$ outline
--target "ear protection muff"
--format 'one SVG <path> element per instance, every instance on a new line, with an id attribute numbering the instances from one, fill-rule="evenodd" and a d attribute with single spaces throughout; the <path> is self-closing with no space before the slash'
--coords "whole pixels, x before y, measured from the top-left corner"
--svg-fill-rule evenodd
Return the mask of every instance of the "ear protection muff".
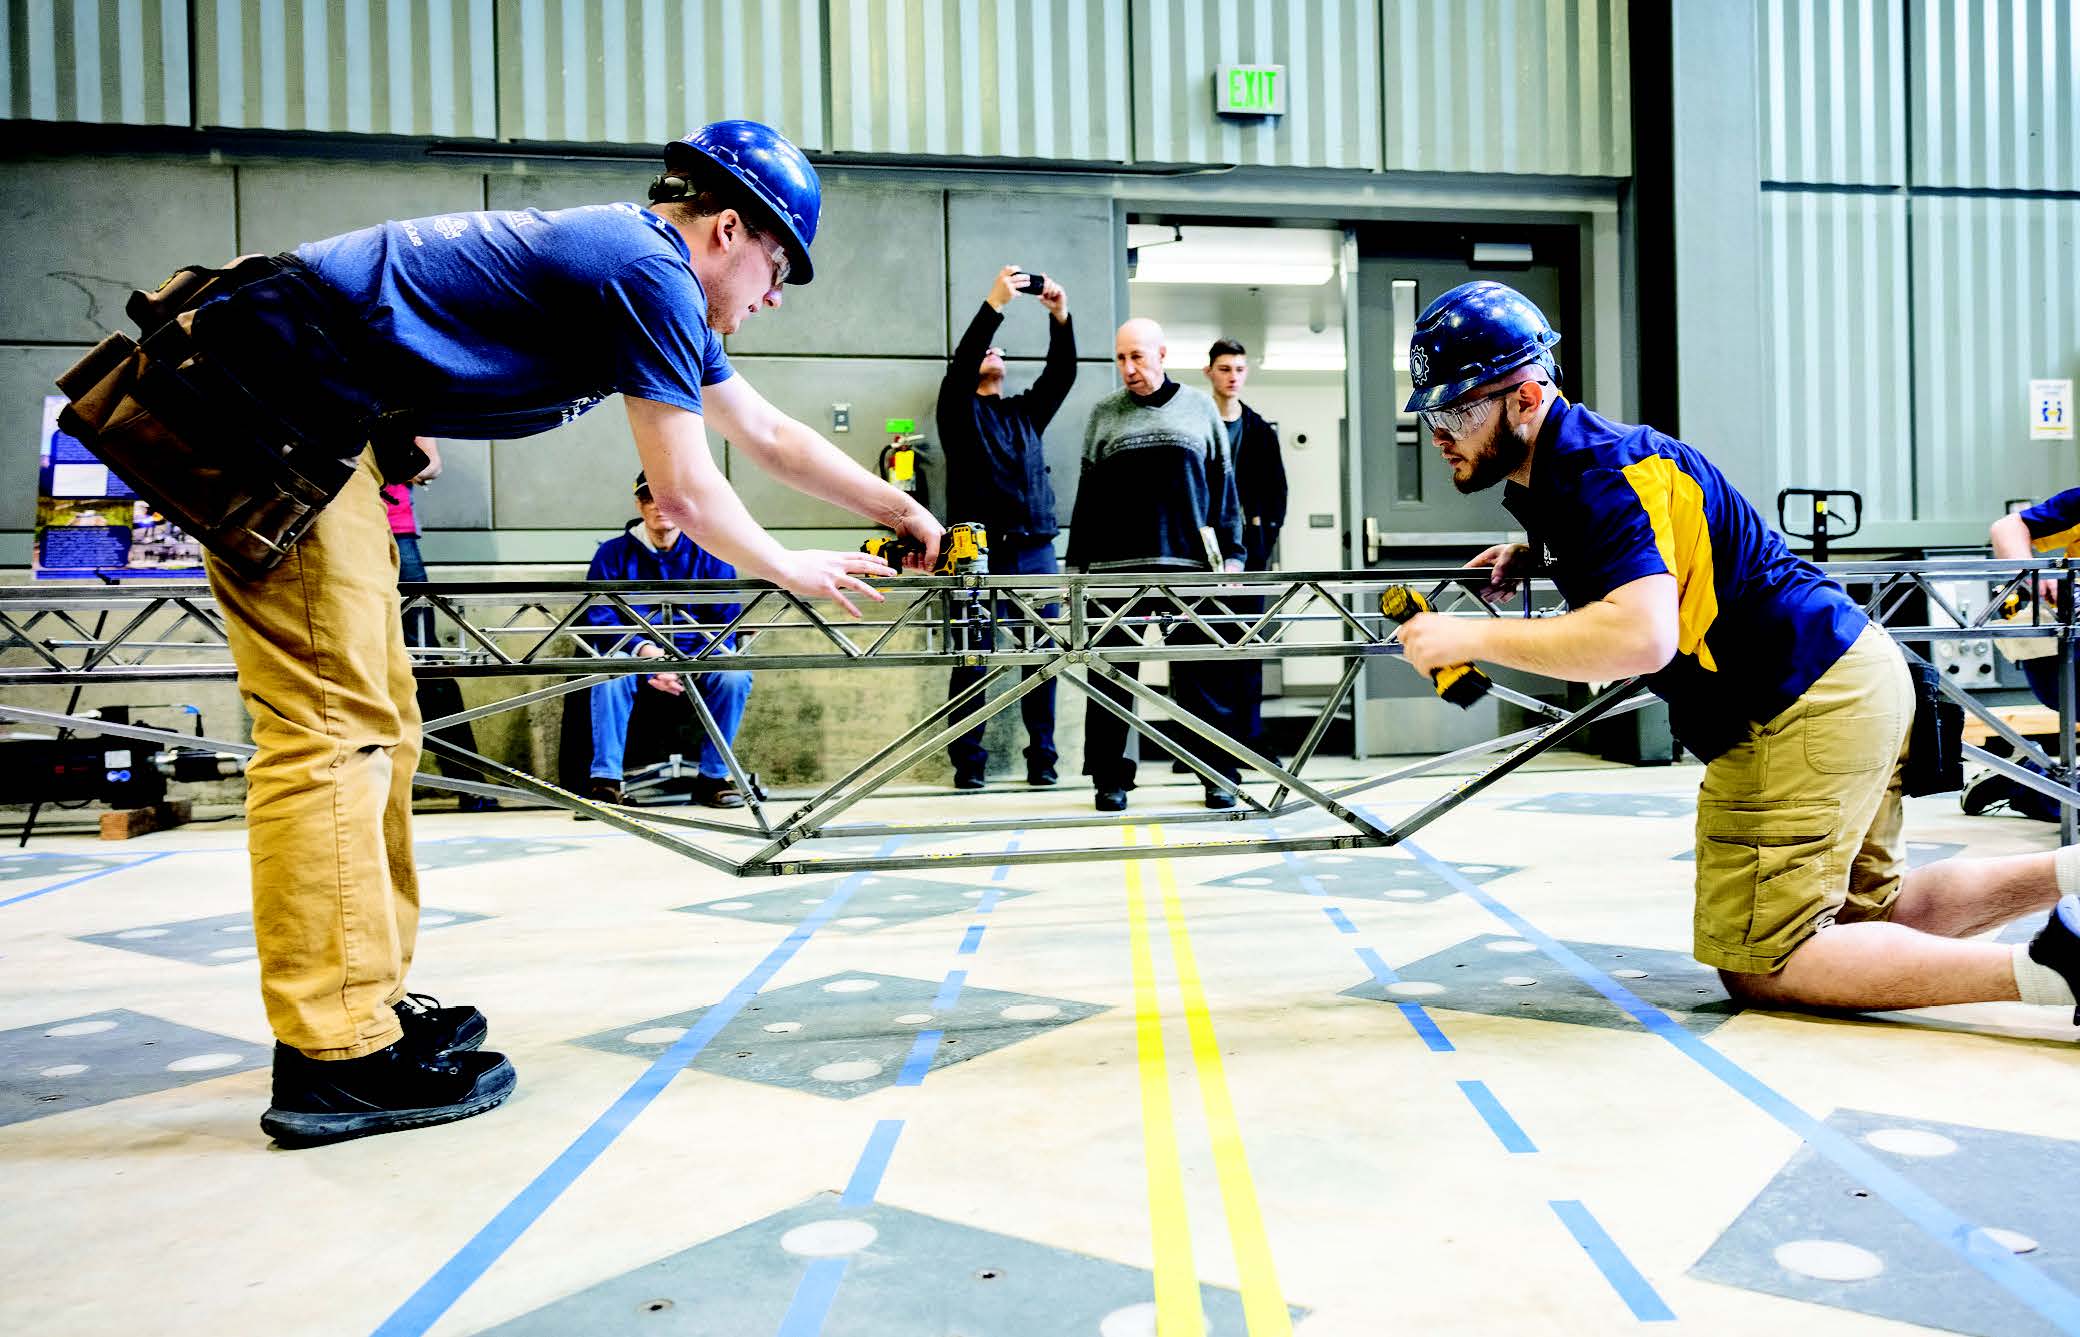
<path id="1" fill-rule="evenodd" d="M 696 192 L 690 177 L 683 174 L 668 172 L 653 179 L 647 197 L 651 203 L 681 201 Z"/>

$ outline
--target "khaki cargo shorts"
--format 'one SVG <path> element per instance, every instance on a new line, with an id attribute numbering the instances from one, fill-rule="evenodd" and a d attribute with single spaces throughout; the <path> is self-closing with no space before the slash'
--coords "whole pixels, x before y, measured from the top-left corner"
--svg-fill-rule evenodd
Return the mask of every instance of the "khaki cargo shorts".
<path id="1" fill-rule="evenodd" d="M 1769 722 L 1751 726 L 1746 740 L 1708 764 L 1698 795 L 1694 956 L 1704 964 L 1739 973 L 1773 973 L 1807 939 L 1832 923 L 1887 919 L 1905 871 L 1900 773 L 1914 710 L 1913 688 L 1902 654 L 1884 631 L 1872 625 L 1797 701 Z"/>

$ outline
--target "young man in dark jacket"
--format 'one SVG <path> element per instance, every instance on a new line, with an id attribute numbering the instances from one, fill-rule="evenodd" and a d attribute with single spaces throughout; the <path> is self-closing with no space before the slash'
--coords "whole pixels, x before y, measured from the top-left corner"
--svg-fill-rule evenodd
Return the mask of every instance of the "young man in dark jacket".
<path id="1" fill-rule="evenodd" d="M 947 468 L 950 521 L 983 523 L 990 540 L 990 567 L 994 574 L 1055 574 L 1059 570 L 1052 543 L 1058 531 L 1053 490 L 1041 437 L 1075 381 L 1075 344 L 1065 294 L 1059 283 L 1045 279 L 1037 297 L 1050 314 L 1048 351 L 1042 373 L 1028 390 L 1005 396 L 1003 350 L 992 342 L 1008 306 L 1029 277 L 1015 265 L 1005 265 L 957 345 L 940 388 L 936 417 Z M 1020 701 L 1027 737 L 1027 779 L 1033 785 L 1055 784 L 1054 685 L 1051 679 Z M 957 789 L 983 788 L 987 759 L 979 725 L 948 746 Z M 963 667 L 951 670 L 948 695 L 959 695 L 984 675 L 980 667 Z M 1014 615 L 1010 605 L 998 606 L 999 620 Z M 1044 616 L 1055 616 L 1051 605 L 1040 610 Z"/>
<path id="2" fill-rule="evenodd" d="M 641 518 L 630 523 L 622 534 L 599 545 L 588 569 L 587 581 L 686 581 L 736 578 L 736 568 L 698 547 L 657 505 L 644 473 L 638 473 L 633 490 Z M 642 678 L 632 674 L 617 676 L 590 689 L 592 740 L 589 798 L 620 804 L 628 728 L 638 691 L 645 685 L 670 695 L 683 695 L 685 688 L 678 674 L 657 674 Z M 728 745 L 733 747 L 751 689 L 751 674 L 742 670 L 692 674 L 694 685 Z M 690 792 L 694 801 L 715 808 L 737 808 L 745 805 L 720 751 L 711 738 L 703 742 L 698 761 L 698 777 Z M 671 638 L 683 655 L 700 655 L 711 642 L 706 631 L 675 632 Z M 619 609 L 594 605 L 586 610 L 587 621 L 594 626 L 615 626 L 624 620 Z M 740 605 L 726 604 L 702 608 L 703 621 L 726 626 L 740 612 Z M 673 622 L 671 605 L 631 606 L 636 615 L 655 625 Z M 651 640 L 635 640 L 632 651 L 637 658 L 663 658 L 663 650 Z M 736 637 L 725 637 L 718 653 L 735 654 Z"/>
<path id="3" fill-rule="evenodd" d="M 1246 350 L 1240 342 L 1224 337 L 1211 344 L 1205 373 L 1217 411 L 1227 428 L 1244 528 L 1245 571 L 1268 571 L 1287 511 L 1288 489 L 1277 428 L 1238 398 L 1250 372 Z M 1262 725 L 1263 664 L 1258 660 L 1239 660 L 1229 667 L 1232 706 L 1242 731 L 1238 736 L 1265 752 Z M 1238 612 L 1262 612 L 1263 598 L 1243 595 L 1226 601 Z"/>

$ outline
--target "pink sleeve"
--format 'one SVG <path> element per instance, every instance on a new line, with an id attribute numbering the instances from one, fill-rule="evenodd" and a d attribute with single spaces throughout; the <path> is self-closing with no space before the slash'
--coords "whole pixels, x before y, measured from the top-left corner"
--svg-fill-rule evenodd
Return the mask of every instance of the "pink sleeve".
<path id="1" fill-rule="evenodd" d="M 393 534 L 416 535 L 418 531 L 410 486 L 386 486 L 380 491 L 386 502 L 389 523 Z"/>

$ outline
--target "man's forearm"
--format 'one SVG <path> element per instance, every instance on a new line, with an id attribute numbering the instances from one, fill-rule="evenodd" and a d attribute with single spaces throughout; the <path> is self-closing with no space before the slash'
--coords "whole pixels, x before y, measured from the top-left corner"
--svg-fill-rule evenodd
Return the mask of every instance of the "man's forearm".
<path id="1" fill-rule="evenodd" d="M 1611 603 L 1600 601 L 1556 617 L 1528 619 L 1501 618 L 1479 621 L 1479 661 L 1572 681 L 1610 681 L 1656 671 L 1668 662 L 1653 639 L 1652 631 Z"/>
<path id="2" fill-rule="evenodd" d="M 796 490 L 838 506 L 870 520 L 893 527 L 913 509 L 914 501 L 906 494 L 862 467 L 821 435 L 794 419 L 782 421 L 772 449 L 761 457 L 758 463 L 773 477 Z"/>

